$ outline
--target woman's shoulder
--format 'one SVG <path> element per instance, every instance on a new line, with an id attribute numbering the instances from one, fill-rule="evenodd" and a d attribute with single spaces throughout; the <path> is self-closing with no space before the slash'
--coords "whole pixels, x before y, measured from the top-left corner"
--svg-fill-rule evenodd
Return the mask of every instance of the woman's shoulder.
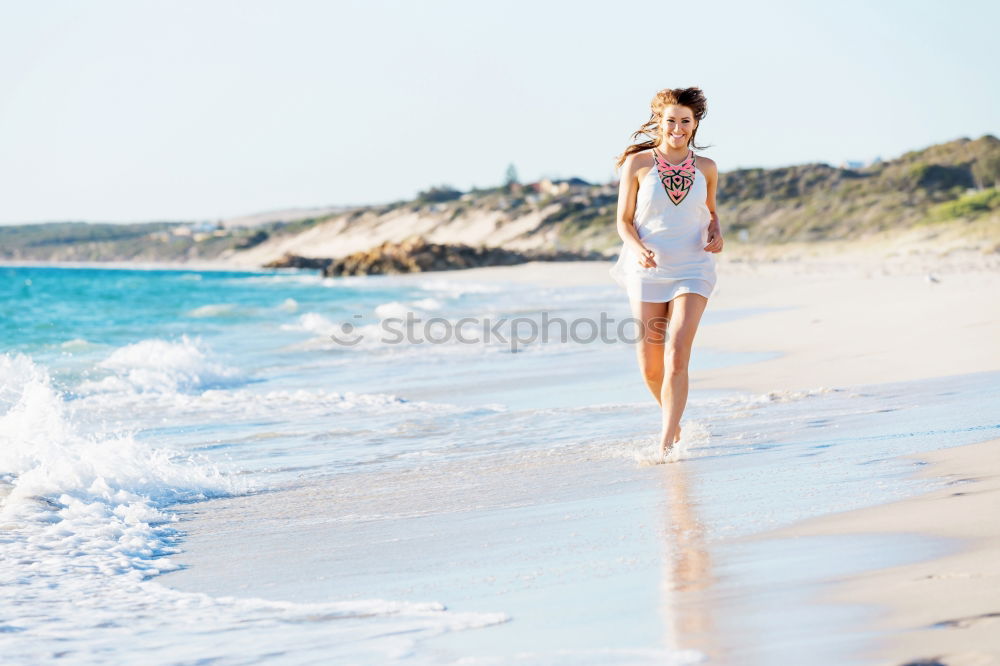
<path id="1" fill-rule="evenodd" d="M 655 153 L 652 148 L 648 148 L 632 153 L 629 157 L 632 162 L 631 167 L 633 171 L 637 176 L 641 173 L 646 173 L 655 166 L 655 162 L 654 157 Z"/>
<path id="2" fill-rule="evenodd" d="M 642 180 L 643 174 L 647 174 L 649 169 L 653 168 L 655 163 L 653 157 L 654 153 L 652 149 L 643 149 L 629 154 L 625 159 L 623 163 L 624 173 L 628 173 L 637 179 Z"/>
<path id="3" fill-rule="evenodd" d="M 637 168 L 641 168 L 650 166 L 653 164 L 653 160 L 655 153 L 653 148 L 646 148 L 629 154 L 626 158 L 626 161 L 630 162 Z"/>
<path id="4" fill-rule="evenodd" d="M 695 162 L 698 168 L 707 174 L 717 174 L 717 165 L 715 161 L 708 157 L 701 155 L 695 154 Z"/>

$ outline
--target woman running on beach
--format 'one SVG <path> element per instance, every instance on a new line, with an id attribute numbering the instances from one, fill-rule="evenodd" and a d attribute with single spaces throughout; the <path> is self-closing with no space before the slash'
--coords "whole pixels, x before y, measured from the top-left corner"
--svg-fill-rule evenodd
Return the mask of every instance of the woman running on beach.
<path id="1" fill-rule="evenodd" d="M 645 135 L 653 140 L 628 146 L 617 162 L 621 172 L 616 224 L 624 245 L 610 274 L 627 291 L 633 316 L 642 323 L 637 355 L 644 380 L 662 409 L 661 462 L 681 436 L 680 421 L 688 397 L 688 366 L 696 330 L 716 283 L 715 254 L 722 250 L 723 242 L 715 201 L 718 172 L 714 160 L 693 153 L 695 134 L 707 111 L 707 99 L 698 87 L 659 90 L 651 101 L 651 117 L 631 138 Z"/>

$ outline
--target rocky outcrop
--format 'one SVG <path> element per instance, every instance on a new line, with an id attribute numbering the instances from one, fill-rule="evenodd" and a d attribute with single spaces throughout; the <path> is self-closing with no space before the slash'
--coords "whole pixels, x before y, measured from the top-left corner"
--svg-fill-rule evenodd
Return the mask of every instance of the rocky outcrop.
<path id="1" fill-rule="evenodd" d="M 263 264 L 263 268 L 285 268 L 324 269 L 334 261 L 328 258 L 316 258 L 299 256 L 292 253 L 287 253 L 278 259 Z"/>
<path id="2" fill-rule="evenodd" d="M 598 252 L 582 253 L 562 251 L 517 251 L 494 247 L 431 243 L 421 236 L 416 236 L 398 243 L 386 242 L 369 250 L 359 252 L 334 260 L 323 269 L 323 275 L 329 277 L 352 275 L 385 274 L 451 270 L 486 266 L 511 265 L 534 261 L 607 260 Z"/>

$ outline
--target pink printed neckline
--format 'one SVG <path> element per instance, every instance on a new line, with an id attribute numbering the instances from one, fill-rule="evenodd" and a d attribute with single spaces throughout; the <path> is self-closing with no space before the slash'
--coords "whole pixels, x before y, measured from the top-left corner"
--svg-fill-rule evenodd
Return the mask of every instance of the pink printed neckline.
<path id="1" fill-rule="evenodd" d="M 685 199 L 692 187 L 694 181 L 696 165 L 694 152 L 689 150 L 688 156 L 679 164 L 670 164 L 653 149 L 653 157 L 660 180 L 664 187 L 669 199 L 676 205 Z"/>

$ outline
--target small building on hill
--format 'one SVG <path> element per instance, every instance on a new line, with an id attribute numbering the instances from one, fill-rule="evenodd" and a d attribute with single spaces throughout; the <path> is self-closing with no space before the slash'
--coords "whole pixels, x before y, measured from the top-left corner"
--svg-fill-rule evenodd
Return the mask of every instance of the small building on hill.
<path id="1" fill-rule="evenodd" d="M 579 178 L 573 177 L 568 179 L 554 180 L 546 178 L 530 185 L 534 189 L 541 194 L 558 195 L 566 194 L 574 188 L 590 187 L 591 183 Z"/>

